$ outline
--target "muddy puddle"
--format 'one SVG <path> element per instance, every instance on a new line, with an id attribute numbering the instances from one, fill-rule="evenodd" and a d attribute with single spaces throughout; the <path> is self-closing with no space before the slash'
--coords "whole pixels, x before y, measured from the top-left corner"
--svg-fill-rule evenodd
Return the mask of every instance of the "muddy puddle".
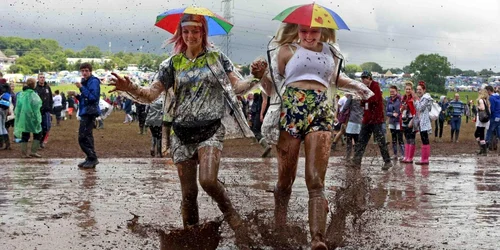
<path id="1" fill-rule="evenodd" d="M 201 226 L 183 231 L 180 210 L 181 194 L 176 170 L 170 161 L 161 159 L 102 159 L 96 170 L 80 170 L 76 168 L 77 161 L 68 159 L 32 160 L 2 159 L 0 163 L 0 249 L 237 249 L 239 245 L 227 223 L 223 221 L 217 206 L 201 189 L 198 198 Z M 342 249 L 497 249 L 500 235 L 500 173 L 499 158 L 489 157 L 480 159 L 463 157 L 433 158 L 430 166 L 399 164 L 388 171 L 382 173 L 380 159 L 365 159 L 361 170 L 350 169 L 343 166 L 339 157 L 332 157 L 327 174 L 326 191 L 330 208 L 327 235 L 329 248 Z M 290 202 L 287 228 L 278 235 L 272 228 L 274 201 L 272 191 L 277 178 L 276 159 L 223 158 L 221 163 L 220 178 L 236 208 L 243 216 L 248 226 L 248 235 L 251 240 L 250 249 L 309 249 L 309 232 L 307 220 L 308 193 L 304 181 L 304 159 L 300 160 L 298 173 Z"/>

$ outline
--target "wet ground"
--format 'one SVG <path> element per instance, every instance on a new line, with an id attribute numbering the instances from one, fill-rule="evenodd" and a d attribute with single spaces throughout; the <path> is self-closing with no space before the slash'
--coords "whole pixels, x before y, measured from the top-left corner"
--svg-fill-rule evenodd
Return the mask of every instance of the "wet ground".
<path id="1" fill-rule="evenodd" d="M 162 237 L 162 249 L 170 249 L 175 244 L 167 241 L 185 237 L 189 243 L 200 239 L 176 230 L 182 227 L 179 208 L 181 199 L 176 169 L 165 159 L 102 159 L 96 170 L 78 170 L 74 159 L 27 160 L 1 159 L 0 164 L 0 249 L 159 249 Z M 500 170 L 499 157 L 473 158 L 456 156 L 447 158 L 432 158 L 430 167 L 407 164 L 398 165 L 386 172 L 380 171 L 381 159 L 365 159 L 361 170 L 344 168 L 339 157 L 331 157 L 326 183 L 330 209 L 328 237 L 329 245 L 341 249 L 498 249 L 500 233 Z M 307 192 L 304 181 L 303 158 L 299 163 L 298 177 L 294 185 L 289 212 L 289 242 L 276 240 L 272 234 L 273 188 L 276 178 L 276 159 L 222 158 L 220 177 L 236 207 L 249 221 L 251 236 L 255 241 L 254 249 L 307 249 Z M 208 243 L 218 242 L 218 249 L 236 249 L 234 235 L 226 223 L 212 222 L 204 225 L 205 232 L 221 232 L 220 237 L 215 233 L 202 241 Z M 198 198 L 201 221 L 217 221 L 221 215 L 215 203 L 201 191 Z"/>

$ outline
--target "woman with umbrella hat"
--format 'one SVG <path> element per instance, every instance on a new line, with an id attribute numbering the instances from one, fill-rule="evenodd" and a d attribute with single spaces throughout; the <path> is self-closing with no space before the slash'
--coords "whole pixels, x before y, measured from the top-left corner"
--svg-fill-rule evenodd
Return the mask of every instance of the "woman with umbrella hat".
<path id="1" fill-rule="evenodd" d="M 190 14 L 183 14 L 178 22 L 176 32 L 169 42 L 173 43 L 175 54 L 161 63 L 157 77 L 150 87 L 142 87 L 132 83 L 128 77 L 122 78 L 115 74 L 112 85 L 119 91 L 124 91 L 135 101 L 143 103 L 152 103 L 161 93 L 166 92 L 164 111 L 164 121 L 172 127 L 173 132 L 167 132 L 166 136 L 170 136 L 169 143 L 170 154 L 178 170 L 182 193 L 181 213 L 184 227 L 197 224 L 199 220 L 197 199 L 198 193 L 198 187 L 196 179 L 199 165 L 199 184 L 217 203 L 225 218 L 238 237 L 242 233 L 242 219 L 231 203 L 224 187 L 218 180 L 219 166 L 224 138 L 252 137 L 253 133 L 248 126 L 235 95 L 245 93 L 258 83 L 263 72 L 253 72 L 255 78 L 244 80 L 238 76 L 231 61 L 221 52 L 211 47 L 208 42 L 209 27 L 205 16 Z"/>
<path id="2" fill-rule="evenodd" d="M 300 144 L 304 141 L 306 158 L 305 163 L 305 175 L 306 183 L 309 194 L 309 224 L 312 241 L 311 249 L 327 249 L 324 239 L 328 208 L 328 204 L 324 194 L 324 181 L 330 153 L 331 135 L 332 126 L 334 119 L 330 92 L 337 86 L 366 99 L 374 94 L 363 84 L 338 73 L 337 69 L 341 66 L 339 60 L 340 52 L 328 43 L 335 43 L 335 29 L 343 28 L 348 29 L 344 22 L 332 11 L 315 4 L 300 6 L 295 6 L 285 10 L 274 19 L 284 22 L 279 29 L 274 41 L 278 48 L 273 53 L 271 61 L 270 74 L 264 78 L 263 84 L 266 92 L 272 96 L 268 114 L 264 120 L 263 131 L 270 142 L 277 143 L 278 161 L 278 180 L 274 191 L 275 201 L 275 225 L 277 229 L 283 227 L 286 222 L 288 204 L 296 175 Z"/>

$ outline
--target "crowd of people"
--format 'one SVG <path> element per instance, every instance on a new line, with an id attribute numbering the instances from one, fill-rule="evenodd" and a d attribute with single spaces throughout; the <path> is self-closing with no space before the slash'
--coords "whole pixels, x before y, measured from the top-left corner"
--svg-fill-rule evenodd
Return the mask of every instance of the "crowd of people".
<path id="1" fill-rule="evenodd" d="M 359 168 L 372 134 L 383 158 L 382 171 L 393 167 L 386 138 L 387 126 L 390 131 L 394 160 L 412 164 L 416 148 L 416 134 L 421 138 L 421 159 L 415 164 L 428 164 L 431 152 L 429 137 L 432 133 L 432 120 L 430 116 L 434 101 L 426 90 L 426 83 L 421 81 L 415 87 L 411 81 L 406 83 L 404 96 L 400 96 L 397 86 L 390 86 L 390 96 L 384 99 L 379 83 L 373 80 L 370 72 L 363 72 L 360 81 L 349 78 L 340 72 L 342 55 L 336 47 L 331 45 L 336 42 L 335 30 L 288 23 L 281 24 L 273 43 L 276 47 L 269 62 L 260 57 L 251 64 L 252 77 L 244 78 L 237 73 L 230 59 L 208 42 L 208 26 L 204 16 L 184 14 L 178 24 L 177 31 L 170 40 L 174 47 L 174 55 L 161 63 L 157 76 L 149 86 L 136 85 L 128 78 L 115 74 L 111 84 L 120 95 L 102 96 L 100 90 L 100 80 L 92 75 L 92 66 L 84 62 L 80 67 L 82 81 L 75 84 L 81 93 L 70 92 L 65 96 L 57 91 L 53 94 L 41 73 L 37 80 L 30 78 L 17 96 L 17 104 L 0 109 L 1 134 L 6 135 L 5 123 L 11 114 L 15 115 L 14 135 L 20 139 L 23 157 L 41 157 L 38 153 L 50 132 L 52 113 L 56 118 L 56 126 L 63 122 L 66 112 L 70 118 L 77 108 L 80 121 L 78 142 L 87 159 L 77 165 L 82 168 L 94 168 L 99 162 L 95 151 L 92 131 L 103 112 L 99 105 L 101 99 L 125 111 L 125 124 L 137 120 L 140 134 L 144 134 L 148 126 L 152 134 L 151 155 L 162 157 L 168 154 L 177 168 L 182 192 L 181 208 L 183 225 L 188 227 L 199 223 L 198 202 L 198 182 L 203 190 L 214 199 L 239 241 L 244 241 L 248 236 L 244 223 L 228 196 L 224 186 L 218 181 L 219 168 L 224 139 L 237 138 L 256 138 L 263 148 L 263 157 L 269 156 L 272 144 L 276 146 L 278 165 L 278 179 L 274 189 L 276 230 L 286 230 L 287 210 L 297 172 L 300 147 L 305 146 L 305 179 L 309 195 L 308 210 L 312 249 L 326 249 L 325 234 L 328 206 L 324 191 L 324 182 L 331 149 L 338 148 L 337 143 L 345 141 L 347 166 Z M 483 156 L 494 135 L 500 135 L 500 96 L 487 86 L 476 101 L 476 137 Z M 450 103 L 442 96 L 439 103 L 442 111 L 436 120 L 435 137 L 441 139 L 444 124 L 450 120 L 452 142 L 458 143 L 462 118 L 473 108 L 461 102 L 458 93 Z M 16 96 L 9 87 L 1 92 L 9 94 L 7 101 L 13 103 Z M 332 94 L 337 88 L 345 92 L 345 97 L 334 100 Z M 27 144 L 31 133 L 33 137 L 31 152 L 27 153 Z M 247 93 L 260 86 L 261 92 Z M 8 135 L 2 137 L 5 144 L 9 143 Z"/>

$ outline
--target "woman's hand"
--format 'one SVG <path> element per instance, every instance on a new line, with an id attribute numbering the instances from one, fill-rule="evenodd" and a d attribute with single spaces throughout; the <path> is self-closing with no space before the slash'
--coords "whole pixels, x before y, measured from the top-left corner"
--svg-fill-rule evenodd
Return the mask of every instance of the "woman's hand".
<path id="1" fill-rule="evenodd" d="M 107 93 L 110 93 L 118 91 L 125 91 L 129 90 L 130 86 L 132 86 L 132 82 L 130 80 L 128 76 L 122 77 L 115 73 L 110 73 L 115 77 L 111 79 L 111 83 L 108 85 L 114 86 L 114 88 Z"/>
<path id="2" fill-rule="evenodd" d="M 256 78 L 261 79 L 266 71 L 268 64 L 265 60 L 259 59 L 257 59 L 253 61 L 250 67 L 251 67 L 251 74 Z"/>

